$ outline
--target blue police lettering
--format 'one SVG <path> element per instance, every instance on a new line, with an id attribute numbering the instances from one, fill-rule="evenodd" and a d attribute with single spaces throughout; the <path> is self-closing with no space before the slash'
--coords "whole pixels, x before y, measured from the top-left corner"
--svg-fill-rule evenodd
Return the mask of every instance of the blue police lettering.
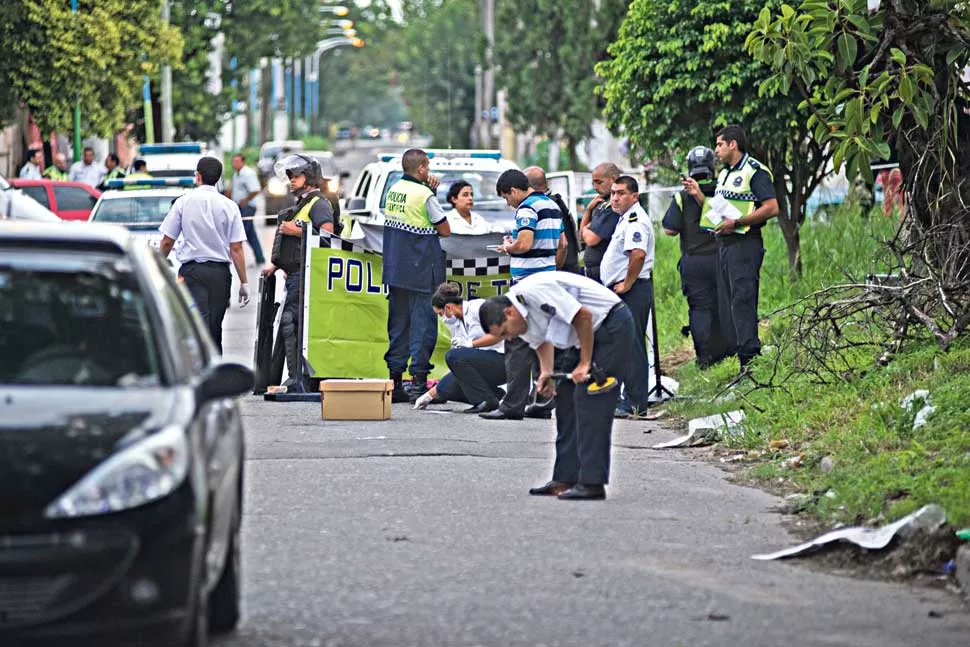
<path id="1" fill-rule="evenodd" d="M 338 279 L 343 277 L 343 259 L 339 257 L 331 257 L 328 259 L 327 282 L 327 291 L 333 291 L 334 279 Z"/>
<path id="2" fill-rule="evenodd" d="M 509 285 L 509 279 L 502 279 L 498 280 L 492 280 L 490 283 L 491 286 L 496 289 L 496 295 L 502 295 L 508 289 Z"/>
<path id="3" fill-rule="evenodd" d="M 362 291 L 363 285 L 363 277 L 364 271 L 362 262 L 357 259 L 347 259 L 346 264 L 346 273 L 345 286 L 348 293 L 358 293 Z M 354 277 L 354 270 L 356 270 L 356 281 L 351 277 Z"/>
<path id="4" fill-rule="evenodd" d="M 481 283 L 477 281 L 470 281 L 466 284 L 467 290 L 467 299 L 472 299 L 477 298 L 477 290 L 481 287 Z"/>

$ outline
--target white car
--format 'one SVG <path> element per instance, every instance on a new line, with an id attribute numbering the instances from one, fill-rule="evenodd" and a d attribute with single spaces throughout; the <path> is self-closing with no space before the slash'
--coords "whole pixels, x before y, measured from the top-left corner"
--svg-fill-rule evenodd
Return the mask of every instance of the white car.
<path id="1" fill-rule="evenodd" d="M 153 178 L 193 178 L 196 171 L 199 160 L 204 157 L 219 157 L 202 142 L 184 142 L 167 144 L 143 144 L 139 146 L 138 153 L 135 159 L 143 159 L 147 164 L 147 171 Z"/>
<path id="2" fill-rule="evenodd" d="M 502 158 L 500 151 L 482 150 L 450 150 L 426 149 L 430 159 L 430 172 L 441 180 L 437 190 L 437 198 L 446 212 L 452 209 L 446 198 L 450 186 L 460 180 L 468 182 L 473 187 L 474 199 L 473 211 L 479 214 L 491 224 L 493 231 L 508 231 L 514 226 L 514 213 L 495 191 L 498 178 L 506 170 L 519 168 L 513 161 Z M 358 223 L 371 225 L 383 225 L 386 195 L 390 187 L 402 177 L 401 154 L 381 154 L 378 161 L 366 165 L 344 203 L 344 209 Z M 349 238 L 358 238 L 362 236 L 356 225 Z"/>
<path id="3" fill-rule="evenodd" d="M 120 181 L 113 181 L 108 184 L 108 189 L 100 197 L 91 212 L 89 222 L 120 225 L 125 227 L 137 237 L 145 239 L 151 247 L 158 249 L 163 236 L 158 229 L 176 199 L 195 187 L 193 178 L 153 178 L 140 180 L 135 183 Z M 174 249 L 167 259 L 176 273 L 179 266 Z M 181 236 L 176 242 L 175 249 L 182 244 Z"/>

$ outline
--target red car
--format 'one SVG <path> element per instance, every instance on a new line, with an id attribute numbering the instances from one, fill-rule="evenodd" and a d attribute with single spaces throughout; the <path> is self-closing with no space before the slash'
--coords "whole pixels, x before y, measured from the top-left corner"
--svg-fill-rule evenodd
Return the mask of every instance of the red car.
<path id="1" fill-rule="evenodd" d="M 88 220 L 91 211 L 100 196 L 100 192 L 91 186 L 84 183 L 52 180 L 9 179 L 10 184 L 53 212 L 63 220 Z"/>

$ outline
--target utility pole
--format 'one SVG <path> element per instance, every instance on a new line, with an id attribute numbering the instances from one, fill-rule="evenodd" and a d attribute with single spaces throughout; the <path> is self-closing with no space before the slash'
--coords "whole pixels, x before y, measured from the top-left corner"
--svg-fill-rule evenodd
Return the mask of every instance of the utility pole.
<path id="1" fill-rule="evenodd" d="M 174 135 L 172 109 L 172 72 L 171 67 L 168 63 L 162 64 L 161 75 L 161 140 L 164 144 L 172 142 Z M 161 13 L 162 22 L 167 25 L 170 21 L 170 9 L 169 0 L 162 0 Z"/>
<path id="2" fill-rule="evenodd" d="M 494 77 L 494 8 L 495 4 L 494 0 L 482 0 L 482 11 L 483 25 L 487 41 L 485 56 L 485 68 L 483 72 L 483 110 L 485 114 L 483 133 L 481 144 L 482 148 L 491 148 L 492 136 L 491 109 L 495 102 Z"/>
<path id="3" fill-rule="evenodd" d="M 75 162 L 80 161 L 82 152 L 81 147 L 80 118 L 80 102 L 79 97 L 76 97 L 73 116 L 73 159 Z M 78 7 L 78 0 L 71 0 L 72 13 L 77 15 Z"/>

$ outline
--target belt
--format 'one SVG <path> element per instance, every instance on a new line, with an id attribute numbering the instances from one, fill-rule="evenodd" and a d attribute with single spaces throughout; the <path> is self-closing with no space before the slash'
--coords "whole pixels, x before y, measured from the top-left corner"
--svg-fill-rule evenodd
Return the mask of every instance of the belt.
<path id="1" fill-rule="evenodd" d="M 230 261 L 202 261 L 190 260 L 180 263 L 183 265 L 191 265 L 196 264 L 203 265 L 207 264 L 226 265 L 226 266 L 230 265 Z"/>

